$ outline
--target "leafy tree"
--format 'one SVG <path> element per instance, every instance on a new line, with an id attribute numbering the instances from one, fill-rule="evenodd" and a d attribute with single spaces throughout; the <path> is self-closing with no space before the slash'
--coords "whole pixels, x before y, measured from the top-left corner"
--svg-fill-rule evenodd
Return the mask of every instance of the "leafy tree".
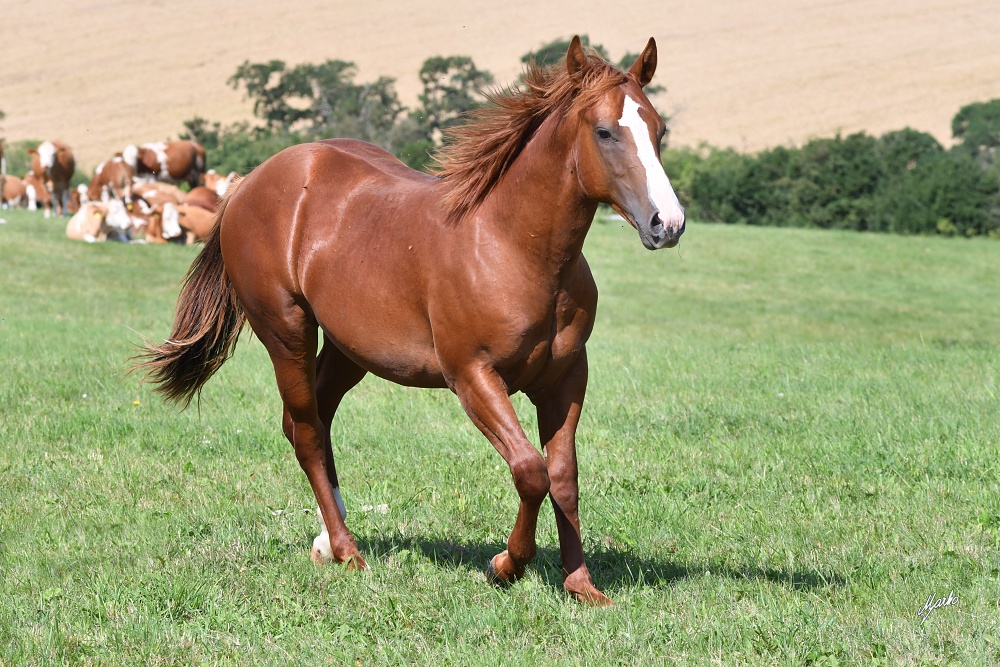
<path id="1" fill-rule="evenodd" d="M 481 91 L 494 82 L 494 77 L 490 72 L 478 69 L 471 58 L 467 56 L 435 56 L 424 61 L 419 74 L 424 89 L 419 98 L 421 105 L 422 120 L 426 125 L 430 139 L 435 142 L 440 141 L 440 132 L 462 122 L 462 115 L 480 106 L 484 101 Z"/>
<path id="2" fill-rule="evenodd" d="M 179 134 L 179 138 L 185 140 L 191 140 L 199 142 L 206 149 L 206 161 L 213 164 L 216 162 L 211 154 L 217 150 L 219 142 L 219 136 L 222 130 L 220 122 L 212 122 L 200 116 L 197 116 L 183 122 L 184 130 Z"/>
<path id="3" fill-rule="evenodd" d="M 180 138 L 196 140 L 204 146 L 206 151 L 206 165 L 223 174 L 233 171 L 245 175 L 271 156 L 289 146 L 310 140 L 302 135 L 267 128 L 251 127 L 247 122 L 239 122 L 225 127 L 218 122 L 211 122 L 199 116 L 184 122 L 185 131 L 180 133 Z"/>
<path id="4" fill-rule="evenodd" d="M 285 77 L 286 70 L 285 61 L 275 59 L 264 63 L 250 63 L 247 59 L 226 82 L 236 90 L 242 85 L 245 89 L 246 96 L 253 101 L 254 115 L 265 122 L 266 127 L 271 129 L 282 128 L 288 129 L 304 116 L 303 111 L 288 104 L 289 97 L 303 97 L 309 91 L 299 88 L 292 88 L 294 81 Z"/>
<path id="5" fill-rule="evenodd" d="M 960 148 L 972 156 L 982 160 L 986 163 L 995 163 L 997 151 L 1000 146 L 1000 99 L 994 99 L 987 102 L 974 103 L 962 107 L 953 119 L 952 124 L 952 133 L 954 138 L 961 141 Z"/>
<path id="6" fill-rule="evenodd" d="M 32 162 L 28 152 L 29 149 L 37 148 L 41 141 L 39 140 L 24 140 L 4 143 L 4 154 L 7 161 L 7 173 L 12 175 L 23 176 L 32 168 Z"/>
<path id="7" fill-rule="evenodd" d="M 920 162 L 887 183 L 878 201 L 880 217 L 884 221 L 881 230 L 902 233 L 957 235 L 966 236 L 985 235 L 996 236 L 1000 227 L 1000 185 L 995 176 L 984 170 L 974 157 L 962 151 L 941 151 Z"/>
<path id="8" fill-rule="evenodd" d="M 924 160 L 937 156 L 944 152 L 944 148 L 932 135 L 909 128 L 885 133 L 879 139 L 878 151 L 889 175 L 897 175 L 914 168 Z"/>
<path id="9" fill-rule="evenodd" d="M 878 157 L 876 139 L 864 133 L 856 133 L 843 138 L 839 135 L 831 139 L 814 139 L 802 147 L 792 164 L 789 177 L 797 181 L 791 202 L 796 214 L 802 215 L 813 225 L 824 228 L 869 229 L 872 223 L 872 198 L 884 175 L 884 168 Z"/>
<path id="10" fill-rule="evenodd" d="M 390 135 L 390 141 L 397 157 L 413 169 L 424 170 L 431 161 L 433 152 L 440 146 L 432 139 L 425 113 L 419 109 L 410 112 L 406 117 L 397 122 Z"/>
<path id="11" fill-rule="evenodd" d="M 301 133 L 308 138 L 338 136 L 362 139 L 388 148 L 388 136 L 403 110 L 394 88 L 394 80 L 385 76 L 366 84 L 355 83 L 356 66 L 352 63 L 338 60 L 328 60 L 319 64 L 300 64 L 289 70 L 281 59 L 264 63 L 244 62 L 227 82 L 234 88 L 244 87 L 248 98 L 254 100 L 254 114 L 263 121 L 269 132 Z"/>

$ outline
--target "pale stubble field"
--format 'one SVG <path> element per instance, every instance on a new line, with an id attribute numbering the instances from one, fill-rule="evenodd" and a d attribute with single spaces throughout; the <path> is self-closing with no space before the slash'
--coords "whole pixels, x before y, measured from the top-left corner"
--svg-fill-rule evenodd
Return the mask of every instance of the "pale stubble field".
<path id="1" fill-rule="evenodd" d="M 127 143 L 175 138 L 184 120 L 196 116 L 227 122 L 251 118 L 250 105 L 225 83 L 240 63 L 278 58 L 293 63 L 341 59 L 357 62 L 360 81 L 393 76 L 404 104 L 416 104 L 419 65 L 430 55 L 466 54 L 507 83 L 520 73 L 519 56 L 552 39 L 582 32 L 609 49 L 613 58 L 640 50 L 650 35 L 658 40 L 661 58 L 656 82 L 668 87 L 656 104 L 673 118 L 671 144 L 694 146 L 700 142 L 751 150 L 861 129 L 875 134 L 908 126 L 932 133 L 945 143 L 950 137 L 950 120 L 961 105 L 1000 96 L 999 4 L 990 0 L 838 0 L 822 3 L 782 0 L 703 3 L 626 0 L 611 5 L 593 0 L 571 2 L 393 2 L 347 3 L 310 0 L 225 2 L 185 0 L 166 2 L 81 2 L 54 0 L 43 4 L 21 0 L 5 2 L 0 15 L 0 109 L 8 114 L 1 127 L 8 140 L 61 138 L 75 148 L 81 165 L 90 169 Z"/>

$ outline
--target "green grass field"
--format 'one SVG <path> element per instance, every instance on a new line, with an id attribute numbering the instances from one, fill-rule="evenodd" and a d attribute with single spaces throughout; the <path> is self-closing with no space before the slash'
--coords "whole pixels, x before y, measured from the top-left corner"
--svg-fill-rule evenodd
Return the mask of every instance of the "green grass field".
<path id="1" fill-rule="evenodd" d="M 259 343 L 246 334 L 235 356 L 206 387 L 200 407 L 179 412 L 122 370 L 141 334 L 162 338 L 168 333 L 179 282 L 196 248 L 77 244 L 64 239 L 64 221 L 3 210 L 0 243 L 0 665 L 378 664 L 513 665 L 566 664 L 997 664 L 1000 649 L 1000 243 L 692 224 L 678 249 L 649 254 L 623 223 L 601 222 L 591 232 L 586 251 L 602 293 L 597 326 L 590 343 L 591 383 L 579 437 L 584 538 L 594 580 L 617 604 L 597 611 L 572 602 L 562 591 L 554 521 L 546 504 L 539 527 L 539 554 L 526 579 L 507 591 L 490 588 L 482 572 L 488 558 L 503 548 L 518 502 L 506 467 L 447 391 L 409 390 L 369 377 L 347 398 L 333 429 L 337 459 L 350 525 L 373 569 L 364 575 L 313 566 L 307 555 L 317 529 L 313 497 L 279 426 L 280 406 L 269 363 Z M 951 594 L 959 603 L 918 616 L 927 599 Z M 528 401 L 515 397 L 526 431 L 537 440 Z"/>

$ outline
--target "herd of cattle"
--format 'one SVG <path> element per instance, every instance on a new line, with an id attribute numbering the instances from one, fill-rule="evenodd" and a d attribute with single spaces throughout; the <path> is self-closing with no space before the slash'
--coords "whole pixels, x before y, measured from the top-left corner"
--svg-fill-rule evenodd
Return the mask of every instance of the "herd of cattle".
<path id="1" fill-rule="evenodd" d="M 57 215 L 71 215 L 66 231 L 68 238 L 90 242 L 110 240 L 130 241 L 142 238 L 148 243 L 189 242 L 202 239 L 211 229 L 217 205 L 236 175 L 232 173 L 224 177 L 211 170 L 205 171 L 205 149 L 195 141 L 180 140 L 128 146 L 97 167 L 88 185 L 69 186 L 76 167 L 72 149 L 61 141 L 46 141 L 29 151 L 32 167 L 23 177 L 7 174 L 3 145 L 0 140 L 0 207 L 25 207 L 31 210 L 43 208 L 47 219 L 55 209 Z M 189 191 L 183 191 L 178 183 L 188 183 Z"/>

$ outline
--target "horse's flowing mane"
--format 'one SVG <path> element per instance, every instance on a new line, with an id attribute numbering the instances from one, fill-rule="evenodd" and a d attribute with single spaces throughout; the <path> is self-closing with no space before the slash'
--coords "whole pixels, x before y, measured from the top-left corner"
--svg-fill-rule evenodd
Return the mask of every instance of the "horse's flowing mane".
<path id="1" fill-rule="evenodd" d="M 594 104 L 612 88 L 625 82 L 626 75 L 609 63 L 595 51 L 588 49 L 581 71 L 572 76 L 564 62 L 545 69 L 532 61 L 526 69 L 522 87 L 494 89 L 486 93 L 487 104 L 468 114 L 468 123 L 447 130 L 448 141 L 435 158 L 433 172 L 451 185 L 443 198 L 451 220 L 458 220 L 480 205 L 511 166 L 543 121 L 553 113 L 567 114 L 572 110 Z"/>

